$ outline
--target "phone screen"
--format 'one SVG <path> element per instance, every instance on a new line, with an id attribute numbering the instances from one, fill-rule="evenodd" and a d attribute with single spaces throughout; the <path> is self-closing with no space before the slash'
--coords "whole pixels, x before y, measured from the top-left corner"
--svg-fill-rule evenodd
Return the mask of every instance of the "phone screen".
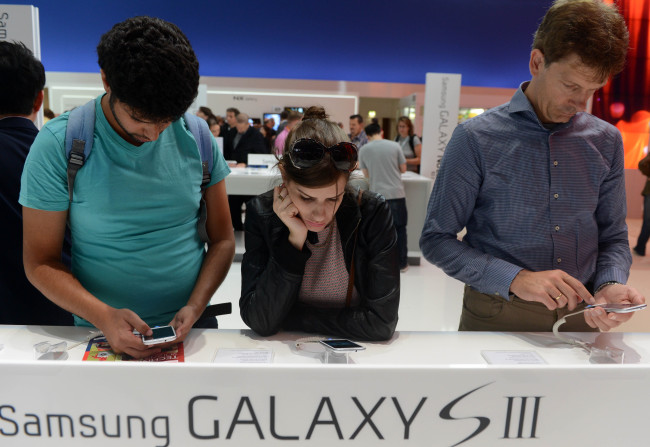
<path id="1" fill-rule="evenodd" d="M 332 339 L 330 340 L 321 340 L 320 343 L 334 350 L 362 350 L 366 348 L 347 339 Z"/>
<path id="2" fill-rule="evenodd" d="M 176 336 L 173 326 L 165 326 L 161 327 L 152 328 L 152 335 L 148 336 L 143 336 L 143 341 L 148 342 L 148 341 L 165 340 L 172 341 Z"/>

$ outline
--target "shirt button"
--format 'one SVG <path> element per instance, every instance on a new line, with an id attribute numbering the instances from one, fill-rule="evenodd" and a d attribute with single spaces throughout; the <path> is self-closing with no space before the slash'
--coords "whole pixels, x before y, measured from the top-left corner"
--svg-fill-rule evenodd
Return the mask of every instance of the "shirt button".
<path id="1" fill-rule="evenodd" d="M 559 198 L 559 194 L 555 193 L 557 194 L 554 194 L 554 198 L 557 199 Z"/>
<path id="2" fill-rule="evenodd" d="M 557 258 L 557 263 L 561 263 L 562 261 L 562 259 L 561 258 Z"/>
<path id="3" fill-rule="evenodd" d="M 558 225 L 555 226 L 555 231 L 559 231 L 560 230 L 560 226 Z"/>
<path id="4" fill-rule="evenodd" d="M 558 166 L 558 164 L 559 164 L 557 160 L 553 162 L 554 166 Z"/>
<path id="5" fill-rule="evenodd" d="M 495 292 L 496 297 L 497 296 L 500 296 L 500 293 L 499 292 Z"/>

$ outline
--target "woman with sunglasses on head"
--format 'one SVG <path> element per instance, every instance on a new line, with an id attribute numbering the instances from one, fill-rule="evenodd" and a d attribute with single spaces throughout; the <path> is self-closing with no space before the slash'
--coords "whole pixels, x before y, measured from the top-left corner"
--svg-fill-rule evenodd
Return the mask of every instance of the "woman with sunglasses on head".
<path id="1" fill-rule="evenodd" d="M 351 173 L 357 166 L 357 149 L 338 125 L 330 121 L 322 108 L 312 107 L 306 111 L 303 119 L 290 133 L 285 144 L 284 153 L 278 164 L 284 184 L 249 201 L 246 206 L 245 237 L 246 250 L 242 262 L 242 295 L 240 299 L 240 310 L 243 321 L 260 335 L 270 335 L 282 330 L 293 330 L 361 340 L 386 340 L 392 336 L 397 323 L 400 291 L 399 254 L 390 210 L 384 199 L 375 193 L 346 188 Z"/>

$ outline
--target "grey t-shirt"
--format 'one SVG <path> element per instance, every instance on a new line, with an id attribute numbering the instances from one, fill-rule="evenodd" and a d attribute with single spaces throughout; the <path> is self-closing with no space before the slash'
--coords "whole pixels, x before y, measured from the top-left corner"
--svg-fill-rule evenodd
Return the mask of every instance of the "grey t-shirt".
<path id="1" fill-rule="evenodd" d="M 409 143 L 410 136 L 404 137 L 399 136 L 398 141 L 400 145 L 405 157 L 408 158 L 414 158 L 417 156 Z M 422 143 L 417 135 L 414 135 L 413 140 L 413 148 Z M 407 170 L 415 172 L 418 172 L 418 167 L 415 165 L 407 165 Z"/>
<path id="2" fill-rule="evenodd" d="M 400 135 L 398 141 L 406 158 L 415 158 L 415 154 L 414 150 L 410 146 L 409 142 L 410 136 L 402 137 Z M 414 147 L 422 143 L 419 138 L 416 134 L 413 139 L 413 145 Z"/>
<path id="3" fill-rule="evenodd" d="M 405 157 L 399 144 L 395 142 L 383 139 L 371 141 L 360 149 L 359 156 L 359 162 L 360 168 L 368 170 L 370 189 L 372 191 L 381 194 L 388 200 L 401 198 L 405 198 L 405 193 L 401 178 L 400 165 L 406 163 Z"/>

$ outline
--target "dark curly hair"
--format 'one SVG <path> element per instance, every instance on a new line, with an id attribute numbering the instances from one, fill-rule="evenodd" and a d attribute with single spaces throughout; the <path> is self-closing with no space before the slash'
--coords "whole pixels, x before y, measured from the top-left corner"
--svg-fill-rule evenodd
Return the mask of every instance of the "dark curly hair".
<path id="1" fill-rule="evenodd" d="M 556 0 L 544 17 L 535 34 L 532 49 L 539 49 L 544 55 L 545 67 L 574 53 L 580 58 L 583 64 L 595 70 L 599 77 L 603 80 L 622 71 L 624 67 L 629 43 L 629 34 L 624 19 L 614 6 L 606 4 L 599 0 Z"/>
<path id="2" fill-rule="evenodd" d="M 158 18 L 142 16 L 128 19 L 115 25 L 111 30 L 103 35 L 97 48 L 99 66 L 104 71 L 111 94 L 134 110 L 140 118 L 155 122 L 172 121 L 178 119 L 189 107 L 197 95 L 199 82 L 198 61 L 188 39 L 176 25 Z"/>
<path id="3" fill-rule="evenodd" d="M 45 73 L 43 65 L 36 59 L 31 51 L 22 43 L 14 43 L 4 41 L 0 43 L 0 115 L 30 115 L 33 110 L 34 103 L 38 94 L 45 87 Z"/>

